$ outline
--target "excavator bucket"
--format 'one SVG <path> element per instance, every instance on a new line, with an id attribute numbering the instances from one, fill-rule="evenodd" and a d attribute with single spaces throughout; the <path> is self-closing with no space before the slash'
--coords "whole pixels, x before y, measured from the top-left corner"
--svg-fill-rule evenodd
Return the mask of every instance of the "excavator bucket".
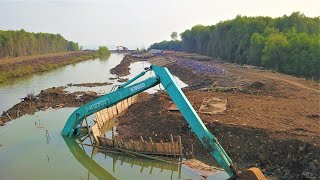
<path id="1" fill-rule="evenodd" d="M 259 168 L 253 167 L 248 169 L 247 169 L 241 172 L 238 177 L 239 180 L 266 180 L 266 178 L 263 174 Z"/>

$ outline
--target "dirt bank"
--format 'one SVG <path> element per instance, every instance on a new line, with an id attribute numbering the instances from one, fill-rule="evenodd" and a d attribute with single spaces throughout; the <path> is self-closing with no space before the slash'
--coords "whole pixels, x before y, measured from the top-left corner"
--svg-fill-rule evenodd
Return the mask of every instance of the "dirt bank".
<path id="1" fill-rule="evenodd" d="M 254 67 L 247 67 L 230 64 L 225 64 L 213 59 L 193 54 L 167 52 L 158 57 L 154 57 L 139 59 L 129 55 L 125 57 L 121 64 L 110 71 L 120 76 L 128 75 L 130 63 L 141 60 L 166 66 L 171 72 L 189 85 L 184 91 L 194 108 L 198 110 L 204 98 L 215 97 L 228 100 L 226 113 L 221 115 L 208 115 L 199 113 L 200 117 L 211 132 L 216 135 L 224 148 L 239 168 L 243 169 L 253 166 L 259 166 L 266 175 L 276 176 L 280 179 L 315 179 L 320 176 L 319 167 L 320 158 L 319 107 L 319 83 L 313 83 L 303 79 L 271 72 Z M 138 103 L 132 105 L 125 114 L 119 117 L 118 138 L 126 140 L 152 137 L 155 141 L 162 140 L 169 140 L 169 134 L 182 136 L 184 152 L 190 154 L 192 144 L 194 144 L 196 158 L 212 161 L 213 160 L 190 130 L 180 112 L 170 112 L 166 110 L 172 102 L 165 92 L 152 95 L 142 94 Z M 34 100 L 24 101 L 16 105 L 7 112 L 12 118 L 16 118 L 18 109 L 20 116 L 27 113 L 32 113 L 40 109 L 45 109 L 49 107 L 58 107 L 62 104 L 67 107 L 79 106 L 98 97 L 95 93 L 87 93 L 83 92 L 69 93 L 63 91 L 64 86 L 59 88 L 52 88 L 42 91 Z M 1 116 L 0 123 L 8 121 L 8 117 L 5 114 Z M 199 64 L 192 61 L 199 61 Z"/>
<path id="2" fill-rule="evenodd" d="M 71 86 L 84 87 L 91 87 L 104 86 L 113 84 L 109 82 L 106 82 L 102 83 L 86 83 L 72 84 L 74 83 L 66 84 L 71 87 Z"/>
<path id="3" fill-rule="evenodd" d="M 125 55 L 123 59 L 120 64 L 119 64 L 115 67 L 110 70 L 110 73 L 114 74 L 121 77 L 122 76 L 126 76 L 130 74 L 130 67 L 129 69 L 130 64 L 134 62 L 134 60 L 131 55 Z"/>
<path id="4" fill-rule="evenodd" d="M 94 51 L 77 51 L 73 52 L 70 52 L 51 54 L 46 55 L 30 56 L 14 58 L 6 59 L 0 59 L 0 83 L 7 80 L 11 78 L 19 77 L 30 74 L 34 73 L 47 71 L 59 67 L 74 63 L 81 61 L 90 59 L 98 57 L 98 54 Z"/>
<path id="5" fill-rule="evenodd" d="M 55 87 L 44 90 L 42 90 L 39 95 L 36 96 L 30 100 L 25 100 L 17 104 L 8 110 L 4 112 L 0 117 L 0 125 L 11 120 L 10 119 L 14 119 L 23 115 L 28 114 L 32 114 L 37 111 L 41 110 L 45 110 L 49 108 L 73 107 L 77 107 L 82 105 L 99 97 L 95 92 L 79 92 L 69 93 L 63 90 L 67 87 L 60 87 L 56 88 Z"/>
<path id="6" fill-rule="evenodd" d="M 281 178 L 298 179 L 296 178 L 316 177 L 319 175 L 315 168 L 318 168 L 318 162 L 320 162 L 318 155 L 320 153 L 319 146 L 312 144 L 319 142 L 319 135 L 314 133 L 306 134 L 307 138 L 303 135 L 294 133 L 290 131 L 281 131 L 276 129 L 280 127 L 275 126 L 274 130 L 270 130 L 266 128 L 257 128 L 264 125 L 253 123 L 256 127 L 245 125 L 236 117 L 232 117 L 236 113 L 229 110 L 226 115 L 221 115 L 218 117 L 199 114 L 202 119 L 210 131 L 217 136 L 220 142 L 230 156 L 240 169 L 244 169 L 253 166 L 258 166 L 268 175 L 272 175 Z M 204 149 L 197 138 L 191 133 L 187 123 L 179 112 L 171 112 L 164 110 L 172 103 L 167 95 L 163 93 L 133 105 L 129 109 L 123 116 L 119 118 L 119 125 L 117 126 L 119 139 L 130 140 L 130 139 L 137 140 L 142 136 L 146 139 L 150 137 L 156 141 L 164 140 L 169 141 L 169 134 L 178 135 L 182 136 L 184 151 L 190 154 L 191 148 L 191 144 L 194 144 L 196 157 L 200 159 L 209 158 L 213 161 L 210 155 Z M 201 99 L 197 92 L 186 92 L 188 98 L 197 108 L 199 101 L 196 99 Z M 246 116 L 255 115 L 255 111 Z M 237 98 L 230 98 L 231 103 Z M 216 96 L 216 94 L 211 94 L 211 96 Z M 251 110 L 246 110 L 244 114 Z M 223 94 L 224 97 L 229 94 Z M 309 142 L 311 139 L 313 143 Z M 238 101 L 244 100 L 245 98 Z M 245 123 L 250 124 L 250 122 Z"/>
<path id="7" fill-rule="evenodd" d="M 255 67 L 249 67 L 223 63 L 219 61 L 192 54 L 170 52 L 162 54 L 159 58 L 144 59 L 156 65 L 160 64 L 166 66 L 171 72 L 189 85 L 185 90 L 187 96 L 194 108 L 198 110 L 203 99 L 207 97 L 216 97 L 228 100 L 226 115 L 206 115 L 199 113 L 209 130 L 217 136 L 221 143 L 238 167 L 245 168 L 252 166 L 258 166 L 268 175 L 272 175 L 282 179 L 315 179 L 320 176 L 319 172 L 320 152 L 319 116 L 320 112 L 319 105 L 319 83 L 315 83 L 299 78 L 275 73 Z M 169 140 L 168 134 L 183 136 L 184 152 L 190 152 L 191 143 L 195 145 L 195 152 L 199 159 L 211 158 L 199 142 L 190 131 L 186 122 L 179 112 L 170 112 L 166 110 L 172 102 L 164 92 L 149 97 L 143 101 L 133 105 L 129 108 L 128 112 L 119 118 L 118 138 L 127 140 L 137 139 L 141 136 L 146 138 L 150 136 L 156 140 Z M 196 63 L 195 68 L 186 63 L 189 59 L 198 61 L 212 68 L 227 73 L 221 74 L 205 74 L 211 71 Z M 187 61 L 177 64 L 177 58 L 187 59 Z"/>

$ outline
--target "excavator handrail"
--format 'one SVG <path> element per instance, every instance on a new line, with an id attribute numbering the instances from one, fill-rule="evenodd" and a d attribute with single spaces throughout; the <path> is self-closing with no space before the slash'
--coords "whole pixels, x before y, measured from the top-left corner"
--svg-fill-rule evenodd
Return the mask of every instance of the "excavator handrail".
<path id="1" fill-rule="evenodd" d="M 224 169 L 230 176 L 232 178 L 236 178 L 237 173 L 233 164 L 231 160 L 220 144 L 217 139 L 206 127 L 176 82 L 167 68 L 159 66 L 151 66 L 147 71 L 153 70 L 156 75 L 138 83 L 128 86 L 131 83 L 135 80 L 144 75 L 146 71 L 144 72 L 141 73 L 121 86 L 115 91 L 109 94 L 103 96 L 80 107 L 72 113 L 62 131 L 62 135 L 65 135 L 70 137 L 73 135 L 76 128 L 82 121 L 85 117 L 90 115 L 103 109 L 111 106 L 123 100 L 161 83 L 186 120 L 190 126 L 192 131 L 196 134 L 198 138 L 205 147 L 216 160 Z"/>

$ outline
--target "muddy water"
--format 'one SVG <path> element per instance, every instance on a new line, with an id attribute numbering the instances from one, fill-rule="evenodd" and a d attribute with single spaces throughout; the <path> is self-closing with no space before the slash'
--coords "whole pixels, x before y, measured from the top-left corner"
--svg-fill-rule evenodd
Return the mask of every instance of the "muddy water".
<path id="1" fill-rule="evenodd" d="M 106 86 L 89 88 L 87 87 L 71 87 L 66 89 L 71 92 L 78 91 L 84 91 L 88 90 L 93 91 L 104 94 L 110 91 L 113 85 L 120 84 L 117 80 L 111 80 L 108 78 L 115 78 L 117 75 L 110 74 L 110 70 L 120 63 L 123 58 L 123 54 L 117 54 L 113 53 L 107 60 L 96 59 L 85 61 L 59 68 L 50 72 L 40 73 L 22 78 L 15 79 L 5 83 L 0 83 L 0 112 L 4 111 L 21 101 L 20 98 L 25 97 L 27 93 L 34 92 L 34 94 L 38 94 L 42 90 L 52 87 L 65 86 L 70 83 L 76 84 L 79 83 L 110 82 L 114 84 Z M 129 78 L 129 79 L 138 74 L 142 71 L 144 67 L 150 66 L 150 64 L 146 62 L 136 62 L 136 63 L 131 64 L 130 76 L 120 77 L 123 78 Z M 178 84 L 182 87 L 188 86 L 182 82 L 179 78 L 175 77 Z M 155 92 L 157 88 L 153 88 L 147 92 Z M 147 78 L 146 76 L 140 80 Z"/>
<path id="2" fill-rule="evenodd" d="M 5 179 L 152 179 L 202 179 L 188 168 L 168 163 L 159 162 L 141 158 L 135 158 L 117 154 L 106 154 L 98 153 L 88 146 L 79 146 L 75 140 L 65 139 L 59 134 L 64 125 L 68 116 L 76 109 L 72 108 L 64 108 L 59 110 L 50 109 L 44 112 L 42 111 L 38 112 L 33 115 L 26 115 L 7 123 L 6 126 L 0 127 L 0 180 Z M 112 54 L 108 60 L 95 59 L 71 65 L 49 72 L 30 76 L 26 78 L 16 80 L 9 83 L 0 85 L 0 112 L 9 108 L 20 101 L 19 98 L 24 97 L 26 93 L 33 91 L 36 95 L 43 89 L 55 86 L 63 86 L 69 83 L 104 82 L 111 82 L 118 84 L 117 80 L 108 80 L 116 75 L 109 74 L 109 70 L 122 61 L 123 55 Z M 131 74 L 125 78 L 130 78 L 142 71 L 144 67 L 150 66 L 145 62 L 136 62 L 131 65 Z M 92 88 L 83 88 L 73 87 L 66 89 L 70 91 L 83 90 L 93 90 L 103 93 L 107 92 L 111 89 L 112 85 Z M 227 179 L 226 173 L 219 173 L 209 179 Z M 179 85 L 183 87 L 187 85 L 175 77 Z M 90 116 L 88 122 L 92 125 L 93 116 Z M 148 92 L 152 92 L 151 93 L 162 87 L 156 87 Z M 153 75 L 148 73 L 145 78 Z M 88 138 L 85 143 L 91 143 Z"/>
<path id="3" fill-rule="evenodd" d="M 144 159 L 125 156 L 121 156 L 116 154 L 108 154 L 106 155 L 99 153 L 92 155 L 92 147 L 83 146 L 79 146 L 78 143 L 71 139 L 64 140 L 60 133 L 61 129 L 69 115 L 76 109 L 73 108 L 66 108 L 58 110 L 50 110 L 38 112 L 33 115 L 26 115 L 0 128 L 0 162 L 0 179 L 98 179 L 104 177 L 104 179 L 151 179 L 198 179 L 200 178 L 191 171 L 183 167 L 177 165 Z M 90 143 L 88 138 L 85 143 Z"/>
<path id="4" fill-rule="evenodd" d="M 116 77 L 108 72 L 111 69 L 121 62 L 123 55 L 121 54 L 111 54 L 111 56 L 106 60 L 95 59 L 81 62 L 63 67 L 59 68 L 55 70 L 43 73 L 40 73 L 22 78 L 19 78 L 11 81 L 4 84 L 0 84 L 0 112 L 8 109 L 21 100 L 19 98 L 25 97 L 26 94 L 34 91 L 35 94 L 38 94 L 41 90 L 46 89 L 52 87 L 64 86 L 69 83 L 75 83 L 98 82 L 106 82 L 111 77 Z"/>

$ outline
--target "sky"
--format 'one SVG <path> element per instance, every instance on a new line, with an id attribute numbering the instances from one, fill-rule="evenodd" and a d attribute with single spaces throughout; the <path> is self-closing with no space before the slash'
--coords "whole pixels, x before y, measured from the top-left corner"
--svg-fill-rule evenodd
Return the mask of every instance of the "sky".
<path id="1" fill-rule="evenodd" d="M 175 31 L 179 33 L 197 24 L 210 25 L 226 20 L 235 18 L 236 15 L 249 16 L 262 16 L 279 17 L 285 14 L 290 15 L 292 12 L 299 11 L 310 17 L 320 16 L 320 0 L 218 0 L 115 0 L 0 0 L 0 30 L 17 30 L 22 29 L 33 32 L 46 32 L 60 34 L 69 40 L 75 41 L 86 48 L 96 48 L 100 45 L 107 45 L 111 50 L 120 45 L 125 46 L 131 49 L 142 48 L 147 48 L 150 44 L 164 40 L 170 40 L 170 34 Z"/>

